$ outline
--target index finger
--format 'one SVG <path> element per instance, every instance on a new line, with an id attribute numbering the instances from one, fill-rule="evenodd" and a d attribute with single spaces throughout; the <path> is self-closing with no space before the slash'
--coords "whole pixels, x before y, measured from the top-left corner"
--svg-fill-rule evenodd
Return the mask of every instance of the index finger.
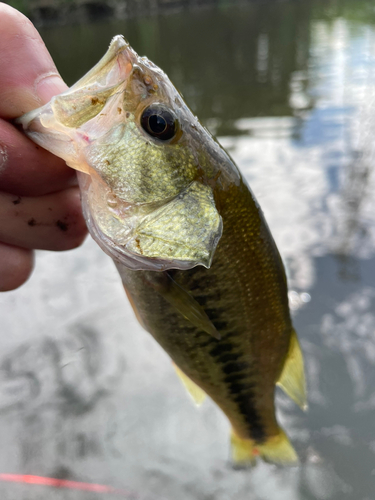
<path id="1" fill-rule="evenodd" d="M 8 5 L 0 2 L 0 31 L 1 35 L 0 56 L 0 116 L 7 119 L 13 119 L 49 101 L 52 96 L 64 91 L 67 87 L 61 78 L 42 39 L 30 20 Z"/>

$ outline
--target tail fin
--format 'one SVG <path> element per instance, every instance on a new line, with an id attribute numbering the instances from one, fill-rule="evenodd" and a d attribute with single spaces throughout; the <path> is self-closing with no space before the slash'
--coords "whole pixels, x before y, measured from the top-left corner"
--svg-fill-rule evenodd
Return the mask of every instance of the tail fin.
<path id="1" fill-rule="evenodd" d="M 299 461 L 296 453 L 288 438 L 282 429 L 279 427 L 279 433 L 275 436 L 268 438 L 264 443 L 260 444 L 257 443 L 252 440 L 239 438 L 232 429 L 231 441 L 232 449 L 232 458 L 236 466 L 255 466 L 257 458 L 259 455 L 264 461 L 275 464 L 282 465 L 297 465 Z"/>

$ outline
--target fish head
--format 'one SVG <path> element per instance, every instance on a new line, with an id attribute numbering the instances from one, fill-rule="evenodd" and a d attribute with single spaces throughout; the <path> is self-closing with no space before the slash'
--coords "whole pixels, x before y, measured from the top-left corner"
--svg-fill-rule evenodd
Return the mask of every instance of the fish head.
<path id="1" fill-rule="evenodd" d="M 106 54 L 90 71 L 66 92 L 52 98 L 48 104 L 17 119 L 28 136 L 41 146 L 64 159 L 69 166 L 81 172 L 79 176 L 84 212 L 90 233 L 103 249 L 117 261 L 132 269 L 155 270 L 188 269 L 198 265 L 210 267 L 214 252 L 222 233 L 222 221 L 215 204 L 214 187 L 223 171 L 218 166 L 224 153 L 208 132 L 200 124 L 163 71 L 145 57 L 140 57 L 121 36 L 115 36 Z"/>

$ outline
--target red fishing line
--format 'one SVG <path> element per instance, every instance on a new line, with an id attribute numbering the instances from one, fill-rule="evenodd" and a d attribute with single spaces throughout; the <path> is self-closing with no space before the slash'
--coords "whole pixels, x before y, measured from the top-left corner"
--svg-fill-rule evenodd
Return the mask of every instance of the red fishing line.
<path id="1" fill-rule="evenodd" d="M 6 474 L 2 473 L 0 476 L 0 481 L 7 482 L 23 483 L 46 486 L 57 488 L 63 488 L 87 491 L 98 493 L 109 493 L 129 497 L 127 498 L 136 500 L 140 497 L 136 494 L 115 488 L 114 487 L 92 483 L 88 483 L 61 479 L 31 475 L 13 474 Z"/>

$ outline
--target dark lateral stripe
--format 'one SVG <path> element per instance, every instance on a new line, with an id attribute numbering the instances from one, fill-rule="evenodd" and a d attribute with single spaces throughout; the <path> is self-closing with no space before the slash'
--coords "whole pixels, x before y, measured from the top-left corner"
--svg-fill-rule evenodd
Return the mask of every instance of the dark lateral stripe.
<path id="1" fill-rule="evenodd" d="M 204 307 L 207 303 L 210 298 L 210 297 L 206 296 L 208 295 L 203 296 L 199 296 L 195 295 L 194 298 L 198 303 L 200 306 Z"/>
<path id="2" fill-rule="evenodd" d="M 235 382 L 232 382 L 228 384 L 229 390 L 232 395 L 237 395 L 240 393 L 245 390 L 244 384 L 239 381 Z"/>
<path id="3" fill-rule="evenodd" d="M 226 330 L 228 327 L 228 323 L 225 321 L 215 321 L 214 324 L 215 328 L 219 331 Z"/>
<path id="4" fill-rule="evenodd" d="M 236 353 L 224 353 L 218 357 L 218 361 L 224 364 L 229 362 L 232 361 L 238 361 L 240 354 Z"/>
<path id="5" fill-rule="evenodd" d="M 266 435 L 264 427 L 262 424 L 261 419 L 255 407 L 254 397 L 253 394 L 248 391 L 237 393 L 237 395 L 234 398 L 238 405 L 240 412 L 246 419 L 248 426 L 249 433 L 251 438 L 258 442 L 262 442 L 266 439 Z"/>
<path id="6" fill-rule="evenodd" d="M 215 357 L 223 354 L 233 350 L 233 346 L 232 344 L 227 342 L 223 343 L 224 342 L 218 342 L 216 346 L 210 351 L 210 354 Z"/>
<path id="7" fill-rule="evenodd" d="M 206 333 L 204 331 L 204 341 L 199 343 L 199 347 L 201 348 L 205 348 L 218 343 L 219 341 L 213 337 L 208 337 Z"/>
<path id="8" fill-rule="evenodd" d="M 243 373 L 235 373 L 224 378 L 225 382 L 227 385 L 231 394 L 233 395 L 236 401 L 237 396 L 241 396 L 244 393 L 251 394 L 252 385 L 243 379 L 247 376 Z"/>
<path id="9" fill-rule="evenodd" d="M 206 303 L 210 301 L 214 304 L 218 303 L 221 299 L 221 293 L 216 291 L 214 292 L 208 293 L 206 288 L 205 287 L 200 295 L 197 290 L 193 290 L 195 291 L 194 296 L 195 300 L 200 303 L 201 306 L 206 305 Z M 191 292 L 190 288 L 189 289 Z"/>
<path id="10" fill-rule="evenodd" d="M 197 279 L 195 279 L 191 281 L 186 285 L 190 291 L 201 291 L 214 290 L 216 294 L 220 294 L 220 290 L 217 287 L 217 285 L 216 280 L 211 279 L 207 276 L 203 277 L 198 276 Z M 202 285 L 202 277 L 204 281 L 204 288 Z"/>
<path id="11" fill-rule="evenodd" d="M 255 401 L 255 397 L 253 391 L 253 386 L 249 380 L 246 380 L 249 373 L 249 366 L 246 362 L 232 361 L 224 365 L 222 369 L 226 375 L 224 381 L 233 400 L 237 403 L 240 414 L 242 415 L 247 423 L 250 437 L 258 442 L 264 441 L 266 437 L 265 430 L 262 424 L 261 418 L 256 410 Z"/>
<path id="12" fill-rule="evenodd" d="M 211 321 L 219 320 L 220 318 L 220 314 L 223 312 L 219 309 L 213 308 L 206 308 L 205 311 Z"/>
<path id="13" fill-rule="evenodd" d="M 226 384 L 230 384 L 234 382 L 238 382 L 238 381 L 243 379 L 246 378 L 247 375 L 244 373 L 235 373 L 231 375 L 227 375 L 224 377 L 224 381 Z"/>
<path id="14" fill-rule="evenodd" d="M 206 346 L 213 345 L 212 349 L 209 352 L 215 361 L 223 363 L 222 370 L 224 374 L 224 381 L 227 387 L 232 400 L 237 404 L 238 410 L 244 419 L 248 427 L 249 436 L 257 442 L 263 442 L 266 438 L 265 430 L 260 417 L 256 409 L 252 383 L 248 380 L 251 370 L 250 366 L 247 362 L 241 361 L 241 354 L 234 352 L 235 346 L 226 339 L 219 341 L 215 339 L 210 339 L 210 343 L 206 342 Z"/>
<path id="15" fill-rule="evenodd" d="M 192 326 L 184 325 L 183 329 L 178 329 L 180 334 L 187 334 L 191 335 L 196 331 L 196 327 Z"/>
<path id="16" fill-rule="evenodd" d="M 236 373 L 244 371 L 248 367 L 247 363 L 239 362 L 229 362 L 222 368 L 223 372 L 228 375 L 229 374 Z"/>

